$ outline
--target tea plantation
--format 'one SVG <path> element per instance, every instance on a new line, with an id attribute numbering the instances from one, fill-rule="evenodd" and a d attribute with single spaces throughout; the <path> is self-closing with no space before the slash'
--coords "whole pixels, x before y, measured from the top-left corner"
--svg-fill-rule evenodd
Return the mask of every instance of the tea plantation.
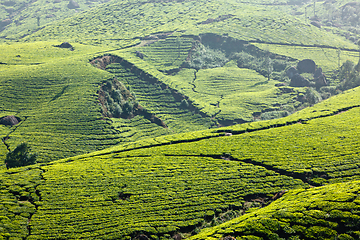
<path id="1" fill-rule="evenodd" d="M 360 92 L 359 19 L 360 3 L 348 0 L 336 1 L 281 0 L 269 1 L 159 0 L 63 1 L 0 0 L 0 240 L 41 239 L 128 239 L 147 240 L 192 239 L 223 240 L 246 239 L 360 239 L 359 192 L 360 170 Z M 25 142 L 37 157 L 36 164 L 20 167 L 5 164 L 8 154 Z"/>
<path id="2" fill-rule="evenodd" d="M 359 228 L 359 210 L 360 206 L 359 201 L 359 181 L 353 181 L 355 182 L 328 185 L 324 187 L 307 189 L 308 190 L 292 190 L 287 193 L 279 200 L 262 209 L 254 211 L 250 213 L 213 228 L 208 229 L 189 239 L 219 239 L 223 237 L 230 236 L 236 237 L 236 239 L 326 239 L 358 239 L 360 235 Z"/>
<path id="3" fill-rule="evenodd" d="M 260 206 L 281 190 L 300 189 L 286 193 L 285 197 L 260 210 L 251 209 L 251 213 L 244 215 L 216 228 L 208 230 L 193 238 L 211 237 L 215 239 L 228 235 L 241 236 L 245 234 L 266 238 L 271 235 L 292 236 L 309 239 L 320 237 L 324 239 L 330 236 L 358 236 L 359 219 L 357 205 L 358 190 L 356 181 L 341 185 L 331 184 L 323 188 L 308 188 L 312 185 L 359 179 L 357 149 L 357 124 L 343 124 L 347 121 L 358 121 L 359 115 L 358 95 L 359 89 L 354 89 L 297 114 L 300 124 L 294 122 L 294 115 L 280 120 L 288 125 L 279 124 L 280 119 L 266 122 L 258 122 L 242 126 L 247 132 L 238 131 L 242 125 L 233 126 L 233 136 L 221 136 L 216 133 L 230 132 L 230 127 L 204 131 L 188 135 L 180 134 L 166 140 L 159 137 L 151 142 L 139 142 L 127 147 L 123 146 L 55 162 L 10 170 L 2 170 L 1 175 L 4 188 L 2 192 L 4 219 L 3 223 L 4 237 L 12 235 L 32 239 L 67 238 L 74 239 L 82 238 L 125 239 L 144 234 L 153 239 L 166 239 L 178 233 L 187 234 L 197 232 L 197 228 L 227 211 L 248 211 L 249 206 Z M 32 219 L 27 225 L 24 221 L 26 217 Z M 325 109 L 335 110 L 324 115 Z M 26 225 L 30 235 L 25 234 Z M 305 136 L 313 139 L 305 141 Z M 315 176 L 320 173 L 327 176 Z M 310 224 L 311 228 L 303 229 Z"/>

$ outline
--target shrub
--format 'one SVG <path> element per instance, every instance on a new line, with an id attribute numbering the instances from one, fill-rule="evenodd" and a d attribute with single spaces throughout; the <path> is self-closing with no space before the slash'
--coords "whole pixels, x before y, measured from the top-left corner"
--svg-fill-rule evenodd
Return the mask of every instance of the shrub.
<path id="1" fill-rule="evenodd" d="M 185 99 L 184 98 L 181 102 L 180 107 L 184 109 L 185 109 L 189 108 L 189 104 L 187 100 Z"/>
<path id="2" fill-rule="evenodd" d="M 350 89 L 355 87 L 360 86 L 360 75 L 355 66 L 353 62 L 350 61 L 346 61 L 341 67 L 340 69 L 339 76 L 341 82 L 338 87 L 339 89 L 344 90 Z"/>
<path id="3" fill-rule="evenodd" d="M 37 154 L 30 154 L 30 150 L 31 150 L 28 144 L 26 143 L 21 143 L 21 144 L 17 146 L 14 150 L 9 152 L 6 157 L 5 162 L 7 168 L 11 168 L 25 166 L 33 164 L 36 162 Z"/>
<path id="4" fill-rule="evenodd" d="M 315 104 L 322 101 L 322 97 L 321 96 L 316 90 L 312 88 L 308 88 L 306 91 L 306 96 L 307 102 L 311 104 Z"/>
<path id="5" fill-rule="evenodd" d="M 122 113 L 122 109 L 117 102 L 116 104 L 115 102 L 114 107 L 113 112 L 112 112 L 114 117 L 119 118 L 120 118 L 120 117 Z"/>
<path id="6" fill-rule="evenodd" d="M 198 70 L 201 69 L 212 68 L 221 67 L 225 65 L 229 60 L 221 50 L 213 49 L 207 46 L 205 46 L 200 43 L 198 43 L 198 44 L 195 48 L 194 52 L 192 54 L 191 59 L 189 64 L 188 64 L 190 68 L 193 68 Z"/>
<path id="7" fill-rule="evenodd" d="M 123 111 L 126 116 L 130 115 L 132 113 L 133 109 L 133 105 L 132 101 L 126 101 L 124 105 L 123 106 Z"/>
<path id="8" fill-rule="evenodd" d="M 120 90 L 115 90 L 113 89 L 111 93 L 111 97 L 113 98 L 115 102 L 120 103 L 122 101 L 122 97 L 121 92 Z"/>
<path id="9" fill-rule="evenodd" d="M 273 111 L 269 112 L 265 112 L 261 114 L 261 120 L 267 120 L 280 118 L 285 117 L 289 115 L 289 112 L 285 111 Z"/>

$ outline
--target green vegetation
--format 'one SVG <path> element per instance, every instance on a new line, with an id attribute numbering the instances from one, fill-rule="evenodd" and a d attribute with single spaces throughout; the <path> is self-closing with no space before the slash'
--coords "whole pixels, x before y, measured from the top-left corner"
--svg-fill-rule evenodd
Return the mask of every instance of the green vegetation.
<path id="1" fill-rule="evenodd" d="M 52 1 L 40 0 L 35 2 L 28 0 L 9 0 L 9 1 L 0 1 L 0 23 L 0 38 L 4 38 L 7 40 L 17 40 L 35 32 L 52 23 L 76 14 L 77 12 L 86 10 L 96 6 L 104 1 L 94 1 L 76 0 L 79 6 L 77 9 L 69 9 L 68 7 L 69 1 Z"/>
<path id="2" fill-rule="evenodd" d="M 239 214 L 244 211 L 251 212 L 227 223 L 221 232 L 212 229 L 206 230 L 196 237 L 201 238 L 205 236 L 216 238 L 243 231 L 247 234 L 266 238 L 270 234 L 305 234 L 316 238 L 317 234 L 332 229 L 329 233 L 356 236 L 357 203 L 356 194 L 358 182 L 335 185 L 329 185 L 324 188 L 301 189 L 287 193 L 284 198 L 262 209 L 257 210 L 250 207 L 262 207 L 279 191 L 297 188 L 307 188 L 309 183 L 316 185 L 360 179 L 358 168 L 359 163 L 356 152 L 358 148 L 357 122 L 360 115 L 357 88 L 287 117 L 270 121 L 250 123 L 223 128 L 156 138 L 117 146 L 106 150 L 42 165 L 34 165 L 31 169 L 19 168 L 12 182 L 13 186 L 22 186 L 20 179 L 33 179 L 35 185 L 28 186 L 23 193 L 17 193 L 17 199 L 29 199 L 38 208 L 31 217 L 29 239 L 46 239 L 58 236 L 72 239 L 79 238 L 132 238 L 142 233 L 153 239 L 166 239 L 179 232 L 186 236 L 197 233 L 198 229 L 232 211 Z M 267 221 L 260 221 L 258 225 L 253 225 L 257 218 L 261 218 L 265 214 Z M 301 231 L 301 226 L 308 226 L 306 222 L 312 225 L 306 233 Z M 342 221 L 347 225 L 346 232 L 340 232 Z M 232 136 L 224 136 L 224 132 L 233 132 Z M 273 228 L 268 223 L 275 223 L 280 227 Z M 351 110 L 333 115 L 347 108 Z M 3 170 L 2 175 L 11 176 L 7 172 Z M 234 230 L 235 224 L 244 222 Z M 288 209 L 280 213 L 276 209 Z M 336 215 L 341 211 L 347 211 L 341 215 Z M 281 127 L 280 122 L 289 124 Z M 13 222 L 17 227 L 22 224 Z M 302 124 L 294 123 L 301 120 Z"/>
<path id="3" fill-rule="evenodd" d="M 180 143 L 175 145 L 163 146 L 149 149 L 140 149 L 135 151 L 130 155 L 131 152 L 120 154 L 124 156 L 150 155 L 159 154 L 173 156 L 193 155 L 206 156 L 218 156 L 219 158 L 226 153 L 233 159 L 237 161 L 242 161 L 260 165 L 271 169 L 276 168 L 282 173 L 297 177 L 314 185 L 319 185 L 329 182 L 339 182 L 345 179 L 350 180 L 360 178 L 358 170 L 357 150 L 359 147 L 357 139 L 359 130 L 356 123 L 359 119 L 360 115 L 359 108 L 356 107 L 340 114 L 322 118 L 299 120 L 299 124 L 293 124 L 279 128 L 271 128 L 265 124 L 261 126 L 267 130 L 252 132 L 250 127 L 244 129 L 239 133 L 245 133 L 230 137 L 222 137 L 202 140 L 197 143 L 194 149 L 192 143 Z M 235 128 L 228 127 L 227 130 L 236 133 Z M 287 117 L 281 120 L 285 126 Z"/>
<path id="4" fill-rule="evenodd" d="M 226 58 L 225 53 L 219 50 L 214 49 L 216 50 L 210 48 L 209 46 L 205 46 L 200 43 L 196 42 L 195 44 L 196 44 L 192 54 L 191 55 L 190 63 L 188 65 L 189 68 L 193 68 L 197 70 L 209 68 L 224 67 L 225 63 L 229 61 L 230 60 Z"/>
<path id="5" fill-rule="evenodd" d="M 207 229 L 195 236 L 190 238 L 192 240 L 198 240 L 202 239 L 213 240 L 228 236 L 236 237 L 236 239 L 280 239 L 278 238 L 290 239 L 359 239 L 360 233 L 358 230 L 360 226 L 359 185 L 359 180 L 354 182 L 335 184 L 319 188 L 313 188 L 305 190 L 293 190 L 288 192 L 279 200 L 262 209 L 254 211 L 250 213 L 213 228 Z"/>
<path id="6" fill-rule="evenodd" d="M 170 1 L 156 0 L 90 1 L 0 0 L 0 239 L 139 239 L 164 240 L 185 238 L 192 239 L 333 239 L 355 239 L 359 237 L 360 128 L 359 82 L 358 17 L 359 4 L 350 0 L 326 2 L 301 0 L 251 1 L 226 0 L 222 1 L 202 0 Z M 33 152 L 39 153 L 36 164 Z M 62 42 L 72 45 L 64 49 Z M 24 156 L 17 161 L 14 155 Z"/>
<path id="7" fill-rule="evenodd" d="M 99 90 L 99 100 L 102 105 L 102 114 L 108 117 L 112 117 L 112 116 L 117 118 L 121 117 L 126 118 L 130 118 L 134 116 L 134 112 L 138 109 L 138 104 L 136 101 L 135 97 L 131 95 L 131 94 L 126 88 L 123 84 L 115 79 L 106 81 L 101 87 L 101 90 Z"/>
<path id="8" fill-rule="evenodd" d="M 113 134 L 108 123 L 101 119 L 100 106 L 98 105 L 96 93 L 101 82 L 112 77 L 107 73 L 96 69 L 87 62 L 91 53 L 103 50 L 103 48 L 95 47 L 88 47 L 74 43 L 75 51 L 53 47 L 56 43 L 48 42 L 36 42 L 38 43 L 16 44 L 12 45 L 4 44 L 0 46 L 1 50 L 6 54 L 1 54 L 0 61 L 6 63 L 0 66 L 1 76 L 0 92 L 7 93 L 0 96 L 0 104 L 6 116 L 9 111 L 16 112 L 18 117 L 23 120 L 19 125 L 11 127 L 3 127 L 10 130 L 1 132 L 1 138 L 7 137 L 6 143 L 12 150 L 23 141 L 30 144 L 34 152 L 39 153 L 38 162 L 48 162 L 52 160 L 105 148 L 107 144 L 112 145 L 121 142 Z"/>
<path id="9" fill-rule="evenodd" d="M 15 168 L 4 171 L 5 170 L 0 170 L 0 227 L 0 239 L 19 239 L 26 238 L 29 233 L 28 227 L 29 225 L 29 220 L 37 209 L 32 202 L 40 200 L 35 189 L 37 185 L 41 183 L 41 175 L 40 177 L 41 170 L 37 168 L 33 168 L 29 167 L 26 171 L 20 168 Z"/>
<path id="10" fill-rule="evenodd" d="M 344 63 L 348 60 L 353 62 L 357 62 L 359 58 L 359 54 L 355 49 L 352 51 L 333 49 L 329 48 L 315 47 L 295 46 L 291 46 L 271 44 L 263 44 L 253 43 L 257 47 L 269 51 L 276 54 L 287 56 L 291 58 L 301 60 L 306 59 L 310 59 L 314 60 L 316 64 L 322 68 L 324 73 L 327 75 L 328 79 L 331 78 L 335 71 Z M 336 84 L 339 82 L 335 80 L 330 80 L 330 84 Z"/>
<path id="11" fill-rule="evenodd" d="M 30 150 L 31 150 L 30 146 L 26 143 L 21 143 L 21 144 L 17 146 L 14 150 L 9 152 L 6 156 L 5 163 L 7 168 L 11 168 L 25 166 L 30 165 L 35 163 L 37 155 L 35 154 L 30 154 Z"/>
<path id="12" fill-rule="evenodd" d="M 245 196 L 251 194 L 274 194 L 284 188 L 294 188 L 306 186 L 302 182 L 253 165 L 222 160 L 222 161 L 207 157 L 172 157 L 158 156 L 119 158 L 116 153 L 100 157 L 88 158 L 66 164 L 56 164 L 42 168 L 46 171 L 43 175 L 47 180 L 45 184 L 38 187 L 42 198 L 41 205 L 31 220 L 31 232 L 30 239 L 39 239 L 50 238 L 55 235 L 59 237 L 82 238 L 87 237 L 112 239 L 116 238 L 127 239 L 141 232 L 151 235 L 159 236 L 197 225 L 206 217 L 211 218 L 223 209 L 241 207 Z"/>
<path id="13" fill-rule="evenodd" d="M 339 89 L 344 90 L 350 89 L 355 87 L 360 86 L 360 59 L 358 65 L 354 65 L 354 63 L 349 61 L 346 61 L 342 66 L 339 73 L 339 77 L 340 81 L 341 81 L 339 85 Z"/>

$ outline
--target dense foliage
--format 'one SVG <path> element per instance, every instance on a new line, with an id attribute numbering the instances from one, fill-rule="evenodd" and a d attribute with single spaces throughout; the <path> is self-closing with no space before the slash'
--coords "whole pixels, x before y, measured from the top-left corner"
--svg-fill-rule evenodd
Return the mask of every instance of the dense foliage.
<path id="1" fill-rule="evenodd" d="M 35 163 L 36 161 L 37 154 L 31 153 L 30 152 L 31 148 L 30 147 L 27 143 L 21 143 L 21 144 L 17 146 L 14 150 L 7 153 L 5 160 L 6 167 L 9 168 L 25 166 L 30 165 Z"/>

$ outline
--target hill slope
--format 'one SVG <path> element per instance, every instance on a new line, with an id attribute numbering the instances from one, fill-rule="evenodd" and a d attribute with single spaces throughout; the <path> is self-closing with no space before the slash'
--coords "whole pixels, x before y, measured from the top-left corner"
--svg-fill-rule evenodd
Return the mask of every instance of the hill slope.
<path id="1" fill-rule="evenodd" d="M 20 143 L 26 141 L 38 155 L 38 164 L 20 168 L 6 169 L 5 164 L 0 164 L 0 239 L 179 239 L 186 237 L 193 239 L 266 239 L 272 238 L 309 239 L 357 239 L 359 235 L 359 126 L 360 114 L 359 87 L 345 91 L 347 86 L 355 87 L 360 85 L 357 38 L 357 11 L 360 5 L 350 1 L 317 2 L 284 0 L 270 2 L 261 0 L 251 1 L 157 1 L 129 0 L 92 3 L 78 0 L 80 8 L 68 10 L 67 2 L 55 2 L 11 0 L 0 2 L 0 112 L 0 161 Z"/>
<path id="2" fill-rule="evenodd" d="M 354 182 L 328 185 L 324 187 L 304 190 L 293 190 L 287 193 L 279 200 L 260 210 L 256 210 L 253 212 L 228 222 L 217 227 L 211 228 L 189 239 L 219 239 L 222 237 L 233 236 L 237 239 L 270 239 L 274 238 L 297 239 L 328 239 L 332 238 L 345 239 L 356 239 L 360 237 L 359 226 L 359 180 Z"/>
<path id="3" fill-rule="evenodd" d="M 193 133 L 156 138 L 151 141 L 142 141 L 126 146 L 120 146 L 98 152 L 50 163 L 0 172 L 3 185 L 2 198 L 7 200 L 2 203 L 2 210 L 6 216 L 3 227 L 6 231 L 3 236 L 11 235 L 33 239 L 46 239 L 56 237 L 72 239 L 85 238 L 124 239 L 144 234 L 153 239 L 166 239 L 179 232 L 195 234 L 197 227 L 208 226 L 212 219 L 230 211 L 239 216 L 249 207 L 266 205 L 273 195 L 282 190 L 298 188 L 308 188 L 309 184 L 318 185 L 328 182 L 339 182 L 359 179 L 358 164 L 358 130 L 356 124 L 348 124 L 348 121 L 357 121 L 360 115 L 358 101 L 359 87 L 286 118 Z M 302 190 L 284 195 L 302 201 L 302 192 L 308 196 L 319 191 L 324 191 L 325 197 L 316 201 L 321 203 L 334 195 L 329 189 L 335 189 L 346 195 L 348 191 L 354 191 L 349 184 L 343 184 L 341 188 L 329 186 L 324 190 Z M 348 226 L 348 234 L 356 236 L 357 221 L 356 214 L 356 201 L 347 207 L 348 211 L 354 211 L 353 215 L 340 215 L 347 221 L 356 221 Z M 332 218 L 321 220 L 324 224 L 318 229 L 315 225 L 312 229 L 320 234 L 328 226 L 334 230 L 329 235 L 344 234 L 332 222 Z M 269 215 L 273 206 L 286 206 L 288 197 L 276 204 L 260 210 L 270 218 L 269 222 L 278 221 L 275 216 Z M 342 205 L 333 205 L 331 215 L 343 208 Z M 236 221 L 243 219 L 252 219 L 250 213 Z M 260 236 L 259 230 L 254 228 L 251 233 Z M 27 219 L 30 219 L 29 232 L 26 231 Z M 231 132 L 232 136 L 224 136 L 224 132 Z M 227 230 L 223 234 L 233 234 L 233 231 Z"/>
<path id="4" fill-rule="evenodd" d="M 123 142 L 135 141 L 149 137 L 217 127 L 253 121 L 283 117 L 335 94 L 336 87 L 340 80 L 327 78 L 328 84 L 323 89 L 316 85 L 316 91 L 305 86 L 292 88 L 285 71 L 302 59 L 314 59 L 316 64 L 329 76 L 347 59 L 358 61 L 357 46 L 344 38 L 313 26 L 307 20 L 284 14 L 283 3 L 265 6 L 262 0 L 252 4 L 227 1 L 221 4 L 215 1 L 152 2 L 140 1 L 115 1 L 101 4 L 97 7 L 76 14 L 68 18 L 54 22 L 25 37 L 21 41 L 42 40 L 35 43 L 8 43 L 1 45 L 0 69 L 2 77 L 1 116 L 15 114 L 21 121 L 21 125 L 3 128 L 1 134 L 7 148 L 11 150 L 23 141 L 27 141 L 39 155 L 39 162 L 45 162 L 97 150 Z M 110 81 L 122 83 L 137 100 L 129 106 L 143 112 L 132 120 L 128 117 L 107 119 L 106 111 L 116 109 L 125 102 L 115 102 L 111 96 L 105 103 L 99 95 L 104 84 Z M 107 55 L 115 56 L 113 60 L 103 66 L 107 72 L 95 69 L 89 64 Z M 25 22 L 34 17 L 24 14 L 32 8 L 41 13 L 38 2 L 19 12 L 26 15 Z M 56 48 L 63 41 L 70 41 L 75 50 Z M 9 25 L 3 33 L 15 29 L 13 25 Z M 140 105 L 139 109 L 132 107 L 135 103 Z M 323 53 L 326 58 L 320 57 L 319 52 Z M 311 86 L 315 89 L 314 80 Z M 339 50 L 342 57 L 338 57 Z"/>

